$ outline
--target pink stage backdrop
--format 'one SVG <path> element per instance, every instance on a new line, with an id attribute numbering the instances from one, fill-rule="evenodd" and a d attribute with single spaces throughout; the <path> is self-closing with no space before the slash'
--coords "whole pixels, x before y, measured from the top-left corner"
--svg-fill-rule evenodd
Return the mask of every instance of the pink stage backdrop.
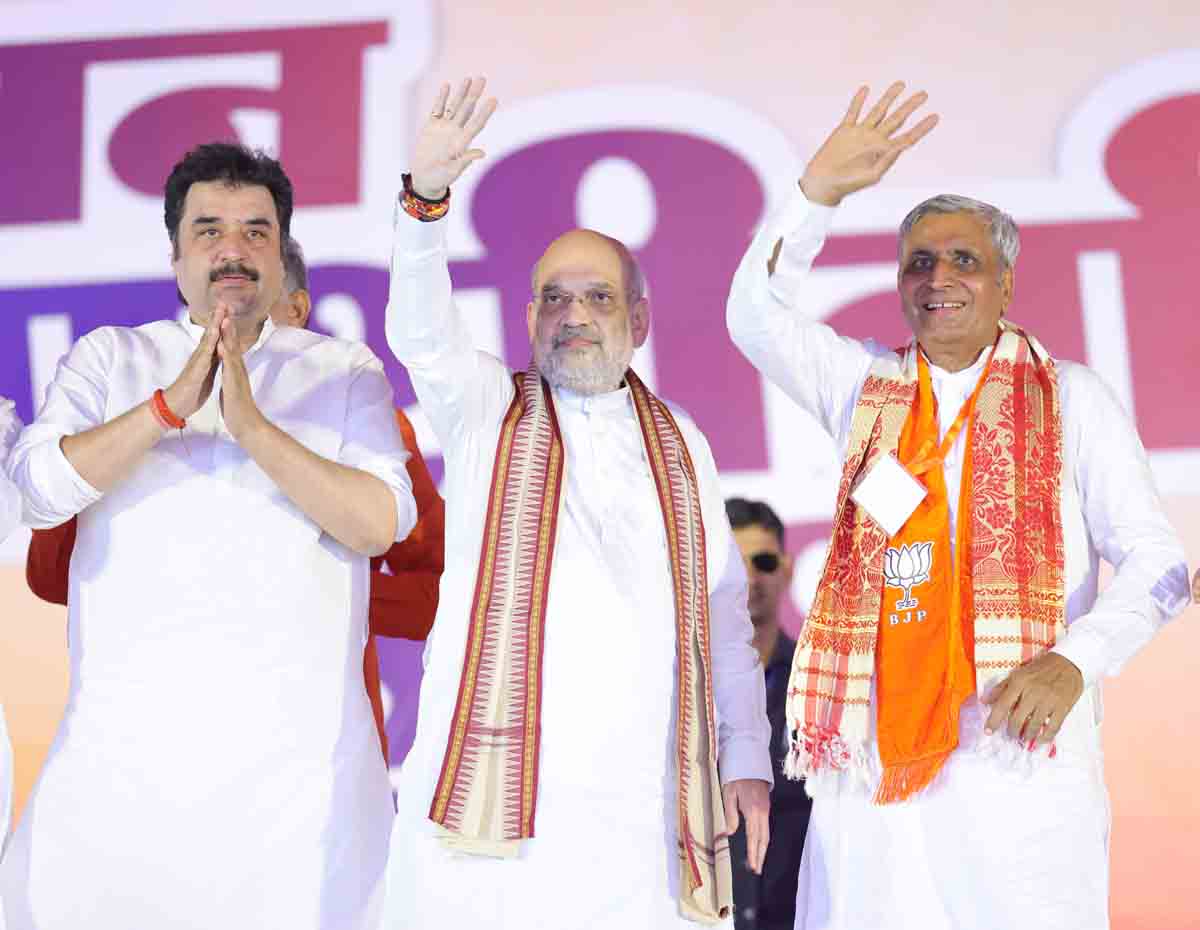
<path id="1" fill-rule="evenodd" d="M 440 79 L 485 72 L 503 106 L 481 141 L 489 155 L 456 190 L 451 229 L 453 279 L 479 345 L 520 366 L 528 359 L 524 317 L 529 268 L 548 239 L 583 224 L 620 237 L 638 252 L 650 282 L 655 328 L 634 364 L 653 387 L 690 411 L 711 439 L 729 493 L 766 499 L 782 514 L 798 564 L 787 621 L 795 628 L 811 598 L 823 554 L 838 466 L 830 441 L 742 359 L 724 332 L 727 283 L 755 225 L 782 198 L 856 86 L 902 78 L 927 89 L 944 122 L 877 190 L 846 203 L 809 287 L 809 310 L 849 335 L 904 339 L 894 291 L 896 225 L 917 199 L 946 190 L 981 197 L 1009 209 L 1023 229 L 1013 318 L 1034 330 L 1057 356 L 1086 362 L 1101 372 L 1136 418 L 1167 506 L 1193 557 L 1200 556 L 1200 430 L 1196 425 L 1199 336 L 1192 276 L 1200 217 L 1200 51 L 1180 44 L 1200 32 L 1200 16 L 1187 5 L 1148 0 L 1129 22 L 1115 0 L 1069 3 L 1029 16 L 936 3 L 805 6 L 718 2 L 607 4 L 603 13 L 517 0 L 485 4 L 343 0 L 336 8 L 304 0 L 165 9 L 150 16 L 133 0 L 0 0 L 0 122 L 8 128 L 0 164 L 0 389 L 28 420 L 71 341 L 99 324 L 134 325 L 178 313 L 161 215 L 161 185 L 173 161 L 198 141 L 234 137 L 279 153 L 298 188 L 294 231 L 310 258 L 317 329 L 370 343 L 383 360 L 437 475 L 440 452 L 382 335 L 392 203 L 413 128 Z M 1118 930 L 1200 928 L 1191 875 L 1199 833 L 1200 709 L 1184 676 L 1200 646 L 1193 607 L 1107 688 L 1107 764 L 1113 800 L 1113 918 Z M 16 747 L 18 812 L 44 759 L 66 697 L 64 613 L 29 596 L 21 572 L 27 533 L 0 546 L 0 691 Z M 384 640 L 381 651 L 395 765 L 411 740 L 420 670 L 420 645 Z"/>

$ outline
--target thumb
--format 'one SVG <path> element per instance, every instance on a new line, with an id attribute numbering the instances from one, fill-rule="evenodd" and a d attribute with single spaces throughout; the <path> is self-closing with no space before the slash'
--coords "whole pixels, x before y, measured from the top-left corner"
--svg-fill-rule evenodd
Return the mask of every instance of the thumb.
<path id="1" fill-rule="evenodd" d="M 985 692 L 980 695 L 981 702 L 988 705 L 995 703 L 1004 691 L 1008 683 L 1007 677 L 993 684 L 987 688 Z"/>

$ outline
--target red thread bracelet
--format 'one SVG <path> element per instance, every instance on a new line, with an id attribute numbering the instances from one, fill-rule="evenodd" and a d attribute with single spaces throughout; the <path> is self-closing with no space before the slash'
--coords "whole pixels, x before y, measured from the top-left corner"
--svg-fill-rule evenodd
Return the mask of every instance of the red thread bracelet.
<path id="1" fill-rule="evenodd" d="M 403 189 L 400 199 L 400 203 L 403 210 L 412 217 L 423 222 L 433 222 L 445 216 L 448 211 L 450 202 L 450 191 L 448 187 L 442 198 L 435 201 L 424 198 L 413 189 L 412 184 L 411 174 L 406 173 L 402 175 Z"/>
<path id="2" fill-rule="evenodd" d="M 186 427 L 186 420 L 179 417 L 172 411 L 166 401 L 163 389 L 157 389 L 152 396 L 151 407 L 156 417 L 165 427 L 181 430 Z"/>

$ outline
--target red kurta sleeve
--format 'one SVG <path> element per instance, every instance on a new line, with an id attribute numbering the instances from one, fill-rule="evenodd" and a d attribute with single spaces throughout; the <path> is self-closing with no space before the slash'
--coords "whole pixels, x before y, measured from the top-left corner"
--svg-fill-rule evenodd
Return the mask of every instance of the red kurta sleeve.
<path id="1" fill-rule="evenodd" d="M 48 602 L 66 605 L 68 597 L 69 566 L 76 539 L 77 519 L 73 518 L 60 526 L 45 530 L 33 530 L 32 538 L 27 557 L 26 576 L 29 588 L 38 597 Z"/>
<path id="2" fill-rule="evenodd" d="M 425 639 L 432 627 L 438 604 L 438 588 L 444 564 L 444 540 L 445 520 L 444 505 L 418 447 L 413 427 L 402 411 L 396 410 L 397 420 L 405 445 L 411 456 L 407 464 L 418 512 L 417 523 L 408 537 L 371 562 L 370 630 L 376 634 L 419 641 Z M 381 569 L 385 561 L 392 574 L 383 574 Z"/>

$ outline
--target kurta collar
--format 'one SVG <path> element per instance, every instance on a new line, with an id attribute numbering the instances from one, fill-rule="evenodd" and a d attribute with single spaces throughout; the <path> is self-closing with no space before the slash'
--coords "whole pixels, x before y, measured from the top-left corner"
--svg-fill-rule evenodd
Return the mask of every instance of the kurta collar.
<path id="1" fill-rule="evenodd" d="M 986 348 L 980 352 L 977 359 L 968 367 L 959 371 L 951 372 L 936 365 L 926 357 L 929 362 L 930 375 L 935 380 L 947 382 L 952 382 L 957 380 L 968 381 L 974 384 L 982 374 L 990 355 L 990 350 Z"/>
<path id="2" fill-rule="evenodd" d="M 195 344 L 199 344 L 206 328 L 190 320 L 190 315 L 184 314 L 179 322 Z M 276 328 L 274 321 L 269 315 L 264 322 L 263 327 L 257 340 L 244 354 L 248 355 L 254 352 L 265 343 Z"/>
<path id="3" fill-rule="evenodd" d="M 588 415 L 615 416 L 632 413 L 632 404 L 629 390 L 626 385 L 614 391 L 599 394 L 585 395 L 560 387 L 553 388 L 555 402 L 563 408 Z"/>

